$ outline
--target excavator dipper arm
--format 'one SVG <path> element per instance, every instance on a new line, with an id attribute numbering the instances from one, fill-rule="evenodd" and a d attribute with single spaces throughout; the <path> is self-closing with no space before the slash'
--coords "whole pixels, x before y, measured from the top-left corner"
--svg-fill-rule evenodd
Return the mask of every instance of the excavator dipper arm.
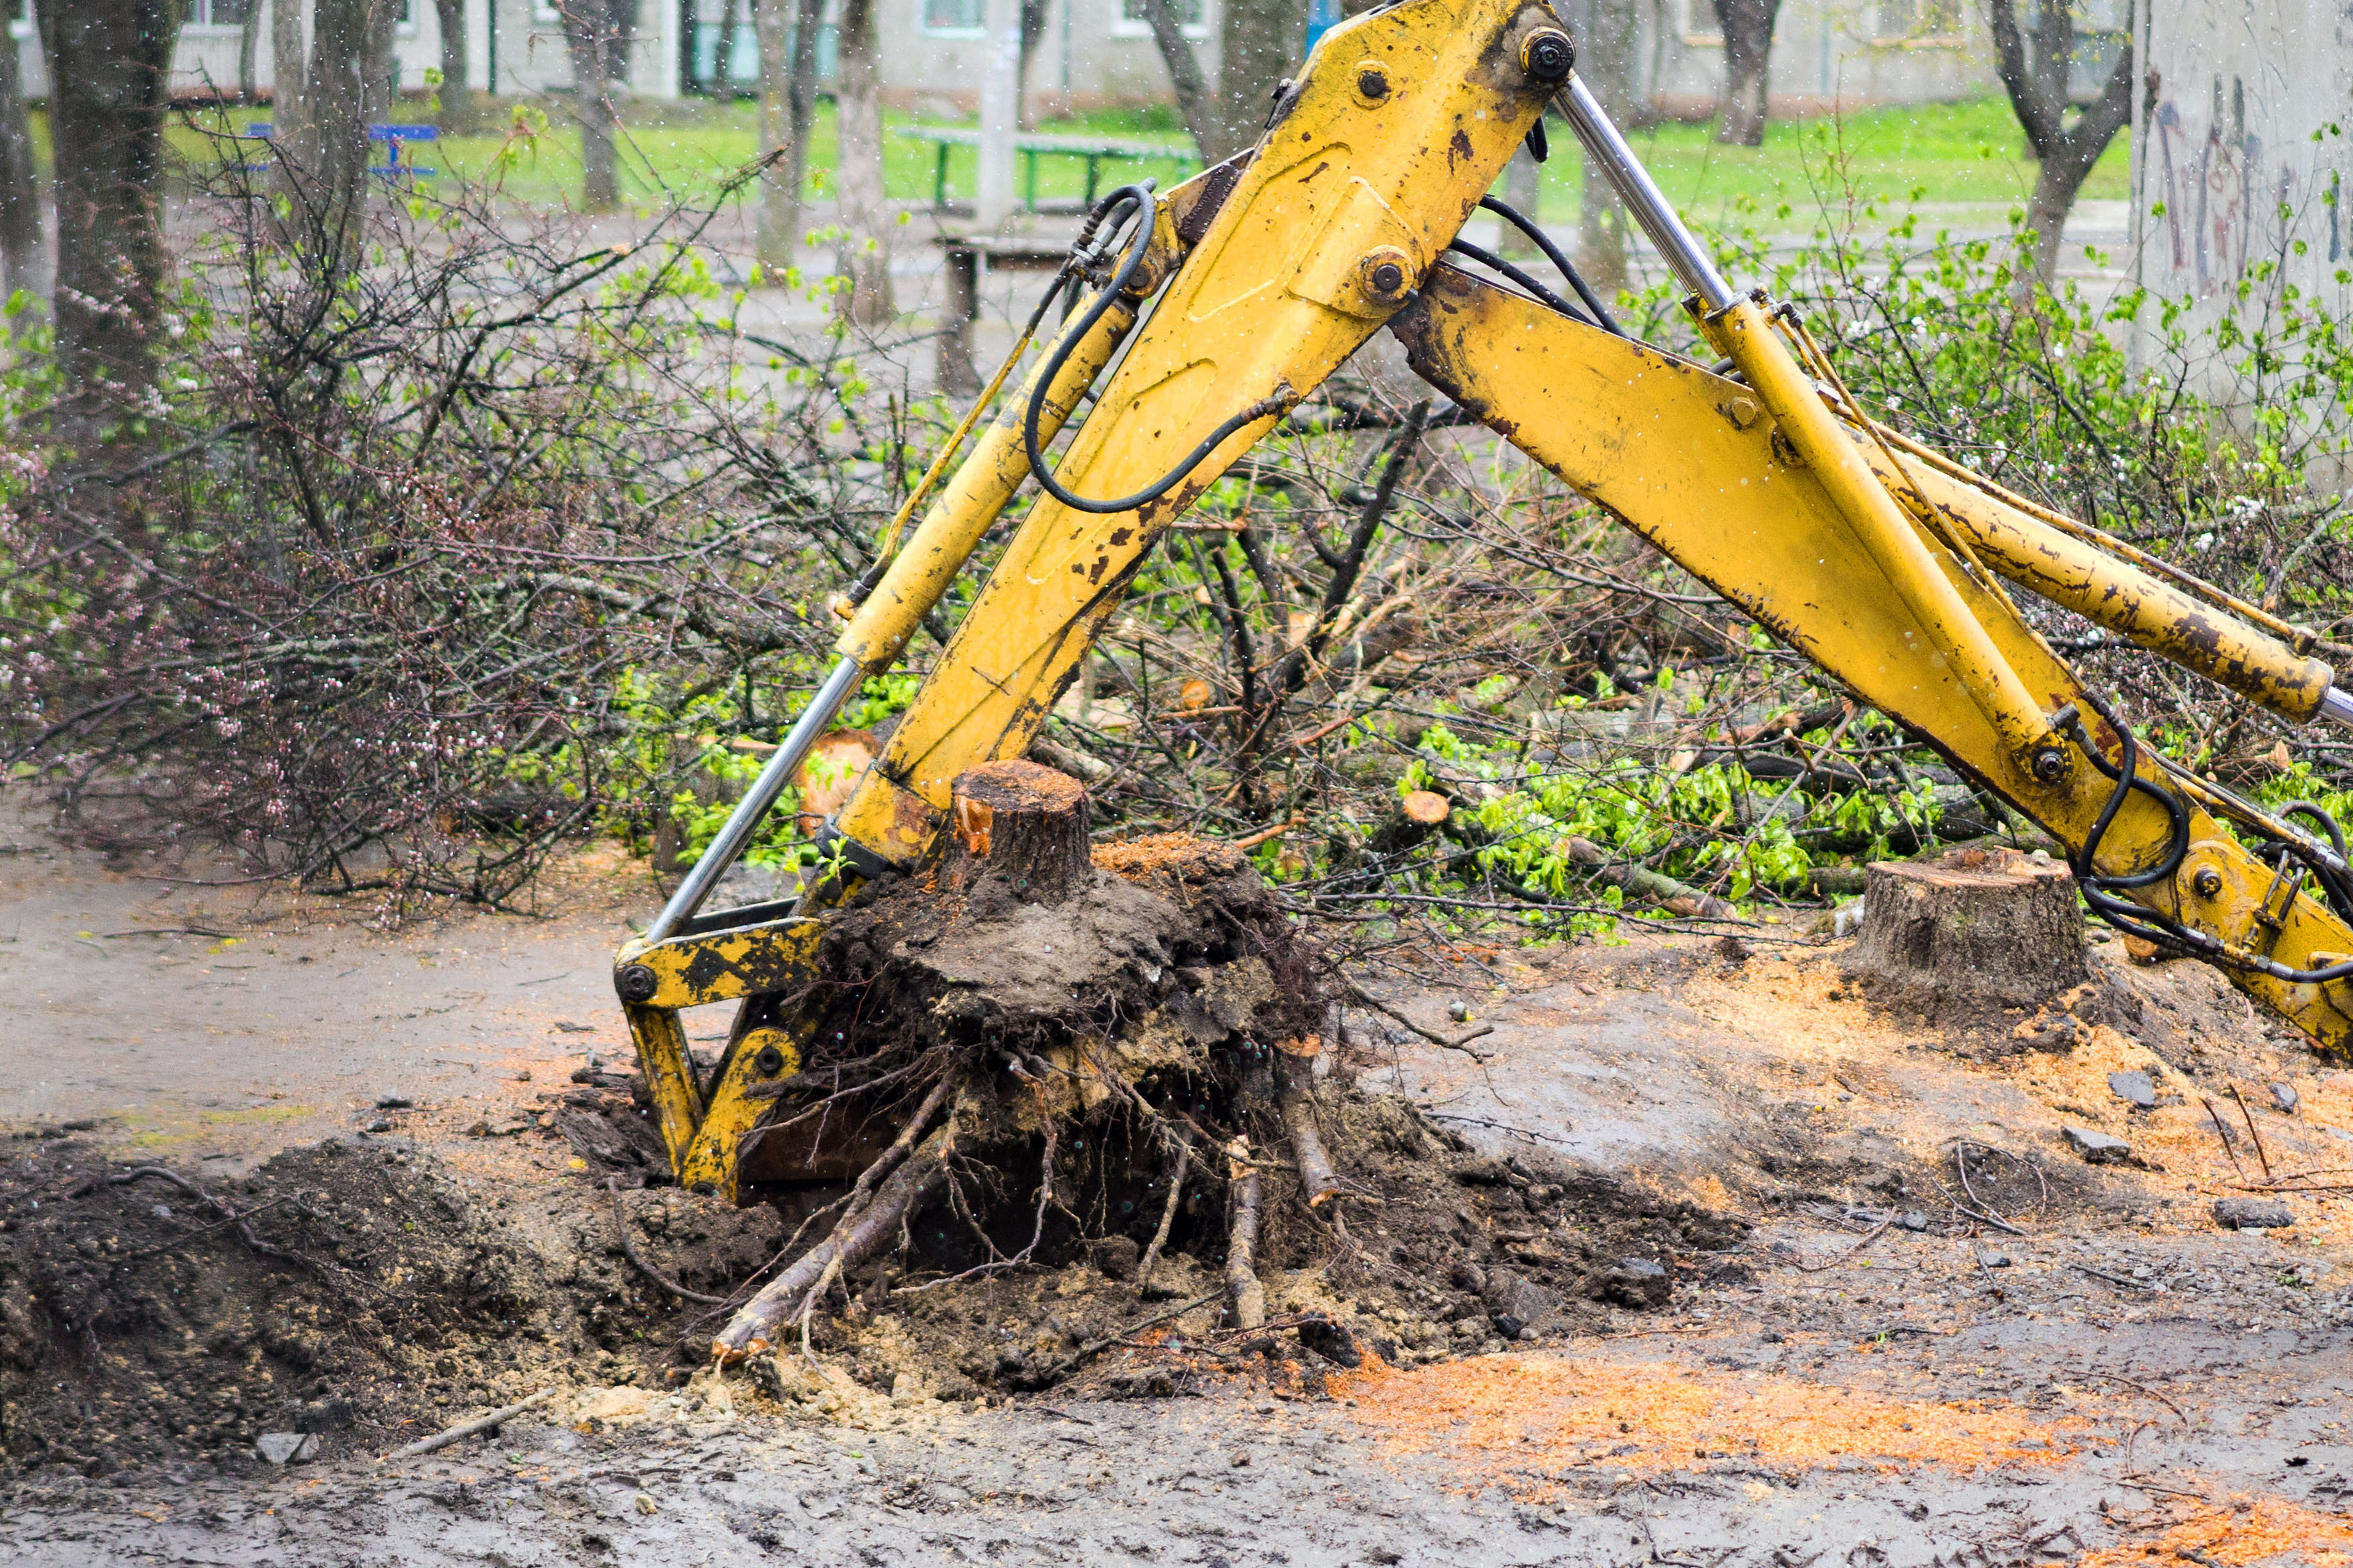
<path id="1" fill-rule="evenodd" d="M 1574 74 L 1567 32 L 1544 0 L 1406 0 L 1334 27 L 1277 103 L 1257 148 L 1157 199 L 1132 187 L 1096 220 L 1135 223 L 1119 270 L 1092 256 L 1096 289 L 850 615 L 835 668 L 754 789 L 645 937 L 621 950 L 615 973 L 675 1169 L 685 1184 L 729 1192 L 766 1106 L 797 1069 L 807 1026 L 776 1000 L 816 979 L 818 925 L 807 904 L 698 915 L 699 905 L 849 694 L 899 653 L 1105 364 L 1111 378 L 891 738 L 830 827 L 849 882 L 918 862 L 937 834 L 960 772 L 1026 750 L 1158 536 L 1258 439 L 1386 324 L 1423 376 L 1869 700 L 1902 720 L 2069 847 L 2095 909 L 2219 963 L 2252 994 L 2333 1046 L 2353 1039 L 2353 873 L 2338 850 L 2143 752 L 2017 613 L 2003 581 L 2040 593 L 2298 721 L 2353 711 L 2321 665 L 2210 590 L 2195 594 L 2118 559 L 2090 534 L 1866 422 L 1790 315 L 1727 286 Z M 1549 103 L 1555 103 L 1686 287 L 1700 331 L 1733 365 L 1728 377 L 1588 324 L 1538 285 L 1539 300 L 1480 281 L 1440 259 Z M 725 999 L 743 1003 L 726 1056 L 706 1082 L 688 1057 L 679 1010 Z M 2215 811 L 2251 824 L 2287 852 L 2267 867 L 2216 823 Z M 2291 857 L 2336 891 L 2327 902 L 2300 890 Z"/>

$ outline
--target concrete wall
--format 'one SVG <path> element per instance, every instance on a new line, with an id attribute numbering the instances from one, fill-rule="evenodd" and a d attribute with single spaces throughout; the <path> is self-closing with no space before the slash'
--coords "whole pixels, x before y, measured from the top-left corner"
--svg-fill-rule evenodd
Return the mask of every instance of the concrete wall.
<path id="1" fill-rule="evenodd" d="M 2331 0 L 2268 0 L 2257 6 L 2208 0 L 2150 0 L 2140 52 L 2150 90 L 2137 99 L 2133 168 L 2136 251 L 2139 279 L 2161 296 L 2213 302 L 2232 290 L 2255 260 L 2276 258 L 2289 281 L 2344 295 L 2332 279 L 2353 248 L 2343 209 L 2323 200 L 2334 183 L 2353 173 L 2346 131 L 2353 128 L 2353 10 Z"/>
<path id="2" fill-rule="evenodd" d="M 1997 89 L 1990 43 L 1979 8 L 1972 0 L 1787 0 L 1777 24 L 1768 82 L 1771 113 L 1783 116 L 1845 106 L 1945 100 L 1978 96 Z M 1641 82 L 1652 105 L 1672 118 L 1702 119 L 1713 113 L 1724 78 L 1723 47 L 1710 0 L 1663 0 L 1644 8 L 1639 57 Z"/>

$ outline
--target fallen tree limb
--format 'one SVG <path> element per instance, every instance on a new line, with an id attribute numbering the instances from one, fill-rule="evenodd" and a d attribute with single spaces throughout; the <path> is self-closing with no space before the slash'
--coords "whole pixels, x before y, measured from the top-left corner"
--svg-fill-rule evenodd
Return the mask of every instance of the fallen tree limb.
<path id="1" fill-rule="evenodd" d="M 1246 1141 L 1239 1138 L 1228 1146 L 1232 1198 L 1229 1253 L 1226 1267 L 1226 1292 L 1235 1325 L 1249 1330 L 1262 1325 L 1266 1317 L 1265 1290 L 1255 1271 L 1255 1255 L 1261 1222 L 1261 1182 Z"/>
<path id="2" fill-rule="evenodd" d="M 1600 847 L 1581 837 L 1571 837 L 1566 844 L 1570 859 L 1595 870 L 1599 880 L 1620 888 L 1628 895 L 1646 900 L 1679 914 L 1722 920 L 1738 920 L 1738 913 L 1733 905 L 1713 895 L 1633 862 L 1613 862 Z"/>
<path id="3" fill-rule="evenodd" d="M 1347 1189 L 1335 1173 L 1315 1122 L 1315 1108 L 1306 1087 L 1298 1081 L 1303 1070 L 1286 1057 L 1277 1064 L 1279 1092 L 1284 1122 L 1291 1138 L 1305 1201 L 1311 1211 Z"/>
<path id="4" fill-rule="evenodd" d="M 1066 1375 L 1091 1356 L 1110 1346 L 1126 1342 L 1134 1335 L 1179 1317 L 1219 1298 L 1219 1291 L 1212 1291 L 1123 1329 L 1083 1343 L 1043 1375 L 1050 1384 Z"/>
<path id="5" fill-rule="evenodd" d="M 474 1435 L 492 1428 L 552 1397 L 558 1390 L 551 1387 L 537 1392 L 522 1400 L 448 1428 L 438 1434 L 380 1457 L 379 1463 L 429 1454 Z"/>
<path id="6" fill-rule="evenodd" d="M 944 1158 L 952 1145 L 953 1122 L 926 1138 L 910 1159 L 878 1185 L 864 1211 L 846 1215 L 831 1234 L 748 1300 L 713 1341 L 713 1354 L 723 1364 L 768 1351 L 778 1324 L 799 1316 L 805 1301 L 822 1279 L 852 1270 L 883 1248 L 907 1218 L 934 1196 L 945 1179 Z"/>

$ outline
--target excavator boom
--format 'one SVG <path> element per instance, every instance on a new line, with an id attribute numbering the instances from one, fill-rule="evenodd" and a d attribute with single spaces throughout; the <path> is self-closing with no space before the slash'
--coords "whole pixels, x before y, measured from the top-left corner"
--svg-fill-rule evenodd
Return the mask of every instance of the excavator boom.
<path id="1" fill-rule="evenodd" d="M 1572 39 L 1544 0 L 1407 0 L 1335 26 L 1277 101 L 1257 148 L 1162 196 L 1130 186 L 1100 205 L 1058 288 L 1093 289 L 871 586 L 851 595 L 837 666 L 765 772 L 651 930 L 619 953 L 616 977 L 681 1181 L 733 1193 L 747 1138 L 800 1060 L 804 1026 L 775 999 L 816 977 L 818 903 L 863 878 L 916 864 L 937 837 L 958 773 L 1026 751 L 1158 536 L 1241 455 L 1385 325 L 1422 376 L 1873 704 L 1901 720 L 2068 847 L 2092 906 L 2125 928 L 2220 963 L 2246 991 L 2332 1047 L 2353 1038 L 2344 976 L 2353 975 L 2353 875 L 2333 846 L 2176 770 L 2140 747 L 2019 613 L 2007 585 L 2030 589 L 2299 722 L 2353 712 L 2303 635 L 2203 586 L 2125 559 L 2092 531 L 2029 504 L 1867 418 L 1793 312 L 1726 283 L 1574 73 Z M 1487 282 L 1442 258 L 1548 105 L 1557 108 L 1689 292 L 1687 305 L 1726 374 L 1619 335 L 1604 310 Z M 801 905 L 700 915 L 702 902 L 848 696 L 897 657 L 991 524 L 1033 473 L 1043 489 L 878 758 L 828 829 L 842 871 Z M 687 1056 L 679 1010 L 726 999 L 743 1003 L 725 1058 L 706 1082 Z M 1037 461 L 1088 387 L 1116 361 L 1092 410 L 1049 472 Z M 2226 815 L 2275 847 L 2269 866 L 2218 824 Z"/>

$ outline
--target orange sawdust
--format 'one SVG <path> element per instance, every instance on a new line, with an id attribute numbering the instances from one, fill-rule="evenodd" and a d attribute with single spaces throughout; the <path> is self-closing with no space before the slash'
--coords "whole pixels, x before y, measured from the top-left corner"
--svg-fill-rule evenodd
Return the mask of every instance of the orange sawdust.
<path id="1" fill-rule="evenodd" d="M 1168 832 L 1096 846 L 1090 854 L 1093 864 L 1120 876 L 1132 879 L 1166 869 L 1185 868 L 1198 860 L 1208 847 L 1204 841 L 1189 834 Z"/>
<path id="2" fill-rule="evenodd" d="M 1963 1472 L 1995 1464 L 2052 1464 L 2073 1454 L 2066 1436 L 2081 1423 L 2040 1421 L 2023 1410 L 1976 1402 L 1905 1401 L 1855 1390 L 1777 1378 L 1753 1381 L 1664 1363 L 1607 1363 L 1545 1357 L 1488 1356 L 1401 1373 L 1369 1358 L 1361 1371 L 1333 1378 L 1333 1392 L 1358 1401 L 1354 1415 L 1407 1454 L 1443 1447 L 1469 1489 L 1498 1484 L 1537 1501 L 1562 1468 L 1590 1463 L 1637 1471 L 1704 1468 L 1709 1458 L 1731 1457 L 1787 1466 L 1820 1467 L 1859 1460 L 1888 1469 L 1927 1464 Z"/>
<path id="3" fill-rule="evenodd" d="M 2193 1561 L 2235 1568 L 2274 1563 L 2302 1568 L 2343 1568 L 2353 1563 L 2353 1523 L 2275 1499 L 2235 1496 L 2222 1508 L 2202 1509 L 2153 1535 L 2135 1532 L 2127 1543 L 2090 1552 L 2075 1559 L 2075 1568 L 2116 1568 L 2156 1562 Z"/>

